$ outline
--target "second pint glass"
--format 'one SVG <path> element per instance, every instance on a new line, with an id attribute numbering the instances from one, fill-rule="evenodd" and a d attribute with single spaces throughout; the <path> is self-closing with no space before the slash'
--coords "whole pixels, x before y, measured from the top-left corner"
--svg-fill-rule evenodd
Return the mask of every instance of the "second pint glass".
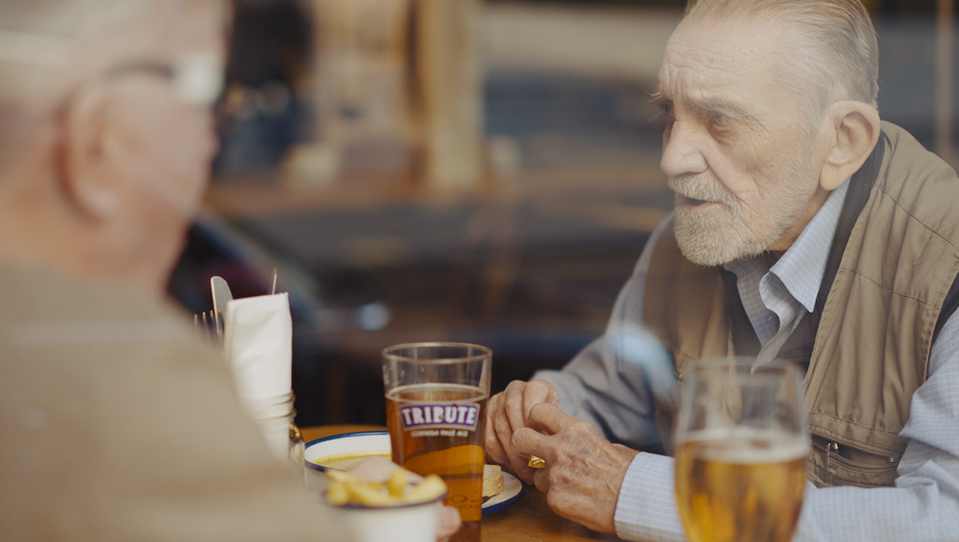
<path id="1" fill-rule="evenodd" d="M 681 519 L 690 542 L 789 542 L 793 537 L 804 498 L 806 457 L 809 449 L 809 440 L 801 396 L 801 372 L 794 366 L 777 362 L 760 365 L 750 358 L 721 358 L 696 363 L 686 370 L 681 394 L 679 415 L 676 426 L 676 491 Z"/>
<path id="2" fill-rule="evenodd" d="M 485 456 L 484 448 L 486 408 L 490 392 L 491 350 L 482 346 L 464 343 L 439 343 L 402 344 L 386 348 L 383 353 L 383 373 L 393 461 L 420 475 L 437 474 L 443 478 L 450 490 L 445 504 L 458 508 L 464 526 L 451 540 L 480 540 L 480 523 L 482 515 L 482 485 Z"/>

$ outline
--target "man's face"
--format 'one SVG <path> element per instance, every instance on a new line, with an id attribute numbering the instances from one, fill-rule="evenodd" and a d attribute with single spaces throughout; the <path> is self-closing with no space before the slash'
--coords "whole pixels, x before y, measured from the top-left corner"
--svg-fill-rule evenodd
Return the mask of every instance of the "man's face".
<path id="1" fill-rule="evenodd" d="M 785 251 L 819 207 L 812 204 L 818 188 L 819 175 L 814 143 L 804 136 L 798 97 L 777 81 L 777 58 L 785 53 L 782 26 L 764 20 L 735 18 L 725 21 L 683 21 L 669 39 L 659 75 L 659 91 L 656 98 L 668 122 L 663 138 L 662 170 L 668 175 L 670 188 L 676 192 L 676 238 L 686 258 L 700 265 L 717 265 L 759 254 L 764 250 Z"/>
<path id="2" fill-rule="evenodd" d="M 113 131 L 105 144 L 113 146 L 114 167 L 118 177 L 126 180 L 121 219 L 117 223 L 121 238 L 115 244 L 129 247 L 128 256 L 151 266 L 169 267 L 179 255 L 185 231 L 197 211 L 208 184 L 211 161 L 217 149 L 210 98 L 216 98 L 216 91 L 203 84 L 204 78 L 221 79 L 224 53 L 224 24 L 219 0 L 177 0 L 160 2 L 157 14 L 116 37 L 124 52 L 113 64 L 169 68 L 169 73 L 135 68 L 112 77 L 100 86 L 108 96 L 107 120 Z"/>
<path id="3" fill-rule="evenodd" d="M 117 92 L 116 115 L 127 117 L 131 138 L 127 141 L 140 144 L 142 162 L 157 174 L 143 178 L 144 185 L 154 196 L 190 220 L 206 188 L 210 163 L 217 147 L 212 118 L 212 100 L 216 98 L 216 91 L 205 97 L 202 81 L 191 86 L 189 82 L 212 78 L 221 80 L 224 51 L 223 21 L 219 2 L 215 0 L 180 0 L 165 3 L 157 20 L 146 22 L 144 50 L 141 55 L 143 61 L 172 67 L 172 77 L 162 78 L 149 75 L 125 77 L 114 85 Z"/>

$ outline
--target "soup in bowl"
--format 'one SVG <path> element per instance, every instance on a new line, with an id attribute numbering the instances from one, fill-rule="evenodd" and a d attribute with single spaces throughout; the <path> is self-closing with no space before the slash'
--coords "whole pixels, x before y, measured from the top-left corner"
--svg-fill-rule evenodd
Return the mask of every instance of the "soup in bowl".
<path id="1" fill-rule="evenodd" d="M 388 431 L 367 431 L 361 432 L 346 433 L 322 438 L 312 441 L 306 445 L 304 457 L 307 468 L 322 472 L 329 468 L 340 470 L 347 470 L 366 457 L 373 456 L 379 456 L 391 458 L 391 450 L 390 439 Z"/>

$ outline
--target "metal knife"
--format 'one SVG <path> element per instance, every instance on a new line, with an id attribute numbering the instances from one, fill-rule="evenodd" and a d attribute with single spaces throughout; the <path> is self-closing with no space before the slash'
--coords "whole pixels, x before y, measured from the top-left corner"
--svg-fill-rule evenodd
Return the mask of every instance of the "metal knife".
<path id="1" fill-rule="evenodd" d="M 216 331 L 222 346 L 225 326 L 224 320 L 227 303 L 233 299 L 231 291 L 225 279 L 219 276 L 213 276 L 211 279 L 211 286 L 214 309 L 214 315 Z"/>

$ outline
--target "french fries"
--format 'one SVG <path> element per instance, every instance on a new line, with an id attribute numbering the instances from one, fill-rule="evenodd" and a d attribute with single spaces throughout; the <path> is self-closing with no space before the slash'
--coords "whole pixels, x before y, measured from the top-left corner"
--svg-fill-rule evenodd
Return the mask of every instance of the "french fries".
<path id="1" fill-rule="evenodd" d="M 335 506 L 354 505 L 369 507 L 385 507 L 416 504 L 435 500 L 447 493 L 447 485 L 437 474 L 429 475 L 417 484 L 411 483 L 409 473 L 402 469 L 395 469 L 386 482 L 368 481 L 348 472 L 327 468 L 326 473 L 332 481 L 325 492 L 327 503 Z"/>

